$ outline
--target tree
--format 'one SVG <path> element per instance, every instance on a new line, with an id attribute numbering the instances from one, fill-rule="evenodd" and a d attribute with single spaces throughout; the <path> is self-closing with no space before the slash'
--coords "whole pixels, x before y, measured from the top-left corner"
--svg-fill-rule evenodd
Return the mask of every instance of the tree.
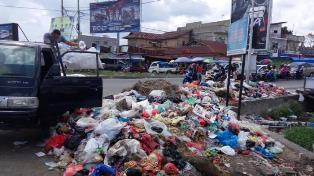
<path id="1" fill-rule="evenodd" d="M 309 33 L 306 37 L 305 43 L 307 47 L 312 47 L 313 49 L 314 45 L 314 33 Z"/>
<path id="2" fill-rule="evenodd" d="M 292 35 L 293 33 L 293 31 L 292 30 L 288 30 L 287 26 L 283 27 L 282 26 L 281 33 L 283 35 Z"/>

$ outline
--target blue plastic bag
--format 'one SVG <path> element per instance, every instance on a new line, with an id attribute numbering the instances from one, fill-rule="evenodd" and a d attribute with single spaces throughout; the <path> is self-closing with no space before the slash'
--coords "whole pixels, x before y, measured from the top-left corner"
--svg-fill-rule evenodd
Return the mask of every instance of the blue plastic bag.
<path id="1" fill-rule="evenodd" d="M 256 146 L 258 147 L 255 147 L 255 152 L 259 154 L 265 158 L 269 159 L 273 159 L 274 155 L 269 151 L 265 149 L 260 146 Z"/>
<path id="2" fill-rule="evenodd" d="M 218 139 L 221 144 L 225 146 L 229 146 L 234 149 L 238 147 L 238 137 L 228 130 L 225 131 L 216 133 L 218 134 L 215 135 L 217 135 L 216 139 Z"/>
<path id="3" fill-rule="evenodd" d="M 97 165 L 93 172 L 91 176 L 101 176 L 105 174 L 110 174 L 112 176 L 116 176 L 116 174 L 115 169 L 107 165 L 101 164 L 99 165 Z"/>

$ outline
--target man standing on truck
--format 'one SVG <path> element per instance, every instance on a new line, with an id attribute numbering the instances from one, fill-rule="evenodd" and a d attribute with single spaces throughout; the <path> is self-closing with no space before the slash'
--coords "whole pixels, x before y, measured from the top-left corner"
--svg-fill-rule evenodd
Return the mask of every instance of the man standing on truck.
<path id="1" fill-rule="evenodd" d="M 55 42 L 59 43 L 61 42 L 66 44 L 70 46 L 78 46 L 78 44 L 74 42 L 67 41 L 63 35 L 62 37 L 60 30 L 56 29 L 51 33 L 47 33 L 44 35 L 44 39 L 43 39 L 45 44 L 54 44 Z"/>

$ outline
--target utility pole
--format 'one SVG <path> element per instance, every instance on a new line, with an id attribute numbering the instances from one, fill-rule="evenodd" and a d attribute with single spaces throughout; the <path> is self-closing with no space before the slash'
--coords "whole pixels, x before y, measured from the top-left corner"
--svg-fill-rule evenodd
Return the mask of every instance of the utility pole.
<path id="1" fill-rule="evenodd" d="M 254 18 L 255 8 L 254 10 L 255 4 L 255 0 L 251 0 L 252 5 L 251 8 L 252 6 L 252 11 L 250 15 L 249 14 L 250 18 L 250 32 L 249 45 L 247 61 L 246 68 L 246 82 L 249 83 L 251 71 L 251 66 L 252 60 L 250 60 L 254 58 L 252 56 L 253 48 L 253 38 L 254 32 L 253 34 L 254 26 Z"/>
<path id="2" fill-rule="evenodd" d="M 61 0 L 61 15 L 63 18 L 64 14 L 64 2 L 65 1 Z"/>
<path id="3" fill-rule="evenodd" d="M 77 21 L 77 27 L 78 39 L 79 41 L 81 33 L 80 26 L 80 0 L 77 0 L 78 9 L 77 10 L 77 16 L 78 14 Z"/>

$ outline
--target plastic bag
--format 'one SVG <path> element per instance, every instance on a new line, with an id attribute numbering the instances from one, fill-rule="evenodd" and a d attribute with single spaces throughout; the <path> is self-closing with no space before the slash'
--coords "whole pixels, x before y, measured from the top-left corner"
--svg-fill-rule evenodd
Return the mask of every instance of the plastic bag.
<path id="1" fill-rule="evenodd" d="M 248 139 L 249 132 L 240 131 L 240 133 L 238 135 L 238 144 L 241 150 L 246 150 L 246 143 Z"/>
<path id="2" fill-rule="evenodd" d="M 61 148 L 63 145 L 67 137 L 66 135 L 58 135 L 51 137 L 46 144 L 44 148 L 45 152 L 47 153 L 53 149 L 56 148 Z"/>
<path id="3" fill-rule="evenodd" d="M 89 139 L 84 149 L 84 153 L 85 152 L 88 154 L 94 153 L 98 150 L 96 149 L 102 149 L 103 151 L 107 151 L 108 147 L 109 147 L 110 141 L 107 135 L 105 134 L 101 135 L 101 136 L 97 138 L 93 138 Z"/>
<path id="4" fill-rule="evenodd" d="M 67 53 L 69 54 L 65 54 L 62 59 L 65 66 L 69 69 L 96 69 L 97 67 L 97 61 L 99 69 L 102 69 L 103 67 L 102 65 L 99 56 L 96 63 L 96 56 L 95 54 L 83 53 Z M 90 49 L 86 51 L 93 51 L 94 53 L 94 50 Z"/>
<path id="5" fill-rule="evenodd" d="M 76 135 L 72 135 L 70 138 L 66 139 L 64 144 L 65 148 L 72 150 L 76 150 L 80 144 L 82 139 L 82 136 L 79 134 L 74 134 Z"/>
<path id="6" fill-rule="evenodd" d="M 78 172 L 82 170 L 83 170 L 83 165 L 78 165 L 70 164 L 66 169 L 63 175 L 64 176 L 73 176 Z"/>
<path id="7" fill-rule="evenodd" d="M 124 126 L 123 125 L 117 118 L 111 118 L 102 122 L 96 127 L 94 132 L 97 134 L 106 134 L 108 137 L 110 141 L 116 137 L 116 135 L 118 135 Z"/>
<path id="8" fill-rule="evenodd" d="M 168 137 L 172 136 L 170 132 L 167 130 L 167 126 L 163 123 L 159 121 L 155 120 L 151 120 L 147 121 L 145 119 L 144 123 L 145 129 L 147 133 L 155 135 L 160 134 L 161 134 L 166 137 Z"/>
<path id="9" fill-rule="evenodd" d="M 229 146 L 225 146 L 221 148 L 220 147 L 220 151 L 229 156 L 235 156 L 236 154 L 235 150 Z"/>
<path id="10" fill-rule="evenodd" d="M 238 137 L 231 132 L 227 130 L 226 131 L 217 133 L 217 135 L 216 139 L 218 139 L 221 144 L 225 146 L 229 146 L 233 148 L 237 148 L 238 144 Z"/>
<path id="11" fill-rule="evenodd" d="M 161 99 L 166 97 L 166 92 L 162 90 L 152 90 L 150 94 L 148 95 L 155 98 Z"/>
<path id="12" fill-rule="evenodd" d="M 140 116 L 140 114 L 138 110 L 132 110 L 128 111 L 124 111 L 119 114 L 121 116 L 119 117 L 130 118 L 135 118 Z"/>
<path id="13" fill-rule="evenodd" d="M 87 118 L 80 118 L 76 123 L 77 126 L 84 128 L 93 128 L 97 125 L 97 121 L 94 119 L 90 117 L 85 117 Z"/>
<path id="14" fill-rule="evenodd" d="M 98 164 L 91 175 L 92 176 L 101 176 L 105 175 L 108 176 L 106 175 L 115 176 L 116 174 L 116 173 L 115 169 L 110 166 L 102 164 L 99 165 Z"/>
<path id="15" fill-rule="evenodd" d="M 125 139 L 119 141 L 110 148 L 109 149 L 108 151 L 104 162 L 107 164 L 113 164 L 120 161 L 115 161 L 118 159 L 122 161 L 131 160 L 140 160 L 147 157 L 147 156 L 144 150 L 140 148 L 142 147 L 141 146 L 140 142 L 134 139 Z"/>

